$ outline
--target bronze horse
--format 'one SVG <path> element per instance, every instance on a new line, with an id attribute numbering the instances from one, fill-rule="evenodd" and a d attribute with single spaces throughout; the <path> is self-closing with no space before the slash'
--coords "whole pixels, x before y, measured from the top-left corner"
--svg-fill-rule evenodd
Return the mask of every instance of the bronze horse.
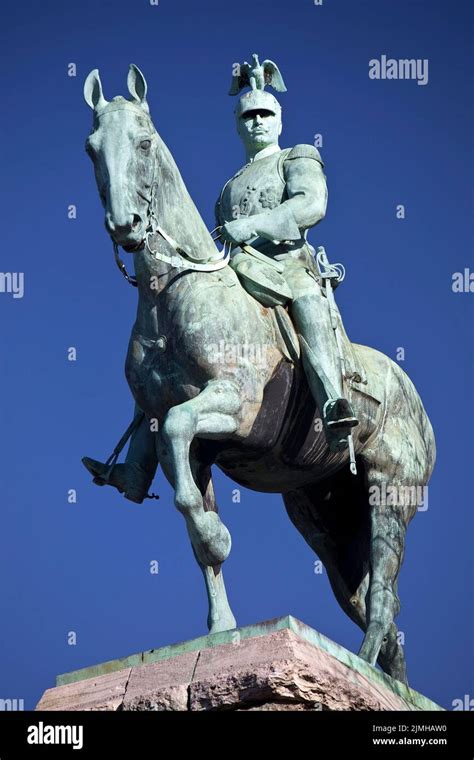
<path id="1" fill-rule="evenodd" d="M 216 261 L 216 247 L 187 191 L 175 161 L 152 124 L 146 99 L 146 82 L 140 71 L 132 65 L 127 79 L 132 101 L 119 97 L 105 101 L 97 69 L 85 81 L 85 99 L 94 111 L 94 125 L 86 146 L 93 160 L 99 192 L 106 214 L 106 226 L 115 243 L 133 253 L 138 292 L 138 308 L 126 362 L 126 376 L 134 398 L 149 422 L 157 421 L 156 451 L 160 464 L 175 493 L 175 504 L 185 519 L 195 556 L 204 574 L 209 600 L 208 626 L 211 632 L 235 628 L 236 623 L 226 596 L 222 566 L 231 549 L 231 536 L 218 515 L 210 468 L 214 464 L 237 483 L 256 491 L 281 493 L 291 520 L 323 563 L 340 606 L 365 633 L 358 656 L 406 683 L 405 661 L 394 620 L 400 608 L 396 585 L 403 558 L 406 529 L 418 506 L 413 494 L 426 486 L 434 466 L 435 446 L 432 427 L 410 378 L 390 358 L 369 347 L 353 344 L 353 350 L 368 379 L 363 384 L 357 377 L 346 389 L 360 423 L 353 433 L 357 475 L 350 473 L 348 451 L 330 451 L 298 357 L 290 351 L 284 333 L 296 347 L 299 343 L 283 307 L 265 308 L 246 292 L 231 266 L 203 272 L 185 266 Z"/>

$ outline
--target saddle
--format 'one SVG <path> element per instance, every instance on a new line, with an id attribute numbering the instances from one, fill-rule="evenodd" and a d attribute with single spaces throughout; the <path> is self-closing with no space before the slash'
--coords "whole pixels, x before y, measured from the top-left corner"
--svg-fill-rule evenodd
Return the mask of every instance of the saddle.
<path id="1" fill-rule="evenodd" d="M 292 293 L 285 279 L 282 274 L 284 270 L 283 265 L 276 260 L 247 244 L 241 244 L 241 251 L 231 256 L 229 264 L 236 273 L 245 290 L 260 303 L 267 307 L 285 306 L 292 300 Z"/>
<path id="2" fill-rule="evenodd" d="M 337 311 L 338 320 L 336 329 L 341 361 L 343 380 L 355 389 L 364 392 L 364 386 L 368 384 L 366 370 L 356 350 L 355 346 L 349 339 L 343 325 L 339 311 Z M 271 310 L 272 318 L 275 322 L 275 332 L 277 336 L 278 345 L 284 356 L 295 364 L 300 360 L 301 350 L 298 337 L 287 308 L 278 304 Z"/>
<path id="3" fill-rule="evenodd" d="M 265 307 L 271 307 L 270 311 L 275 324 L 275 331 L 280 349 L 285 357 L 295 363 L 299 361 L 301 353 L 299 340 L 288 310 L 292 297 L 291 291 L 283 275 L 283 266 L 277 261 L 244 243 L 241 252 L 231 258 L 230 265 L 237 274 L 242 285 L 247 292 Z M 346 333 L 338 307 L 332 297 L 331 304 L 335 336 L 337 342 L 344 381 L 352 387 L 363 391 L 367 381 L 366 371 L 358 354 Z M 315 264 L 312 272 L 321 287 L 322 279 Z"/>

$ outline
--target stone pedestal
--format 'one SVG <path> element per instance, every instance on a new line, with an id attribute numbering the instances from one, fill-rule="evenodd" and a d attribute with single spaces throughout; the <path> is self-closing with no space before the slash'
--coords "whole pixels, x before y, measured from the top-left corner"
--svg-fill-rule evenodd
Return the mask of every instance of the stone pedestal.
<path id="1" fill-rule="evenodd" d="M 310 711 L 331 710 L 374 711 L 439 710 L 443 709 L 417 692 L 390 678 L 355 655 L 290 616 L 255 625 L 203 637 L 182 643 L 152 650 L 59 676 L 56 687 L 46 690 L 35 710 L 121 710 L 134 711 L 273 710 Z"/>

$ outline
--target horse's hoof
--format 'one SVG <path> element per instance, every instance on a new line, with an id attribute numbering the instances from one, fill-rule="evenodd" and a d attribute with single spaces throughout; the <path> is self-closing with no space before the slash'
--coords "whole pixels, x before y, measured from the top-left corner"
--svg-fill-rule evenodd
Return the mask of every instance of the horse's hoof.
<path id="1" fill-rule="evenodd" d="M 189 527 L 194 548 L 201 564 L 205 566 L 215 566 L 224 562 L 230 554 L 231 546 L 231 537 L 229 531 L 220 519 L 217 513 L 213 512 L 205 512 L 197 521 L 195 520 Z"/>
<path id="2" fill-rule="evenodd" d="M 218 618 L 212 621 L 210 625 L 208 623 L 209 634 L 218 633 L 225 631 L 234 630 L 237 626 L 236 621 L 234 617 L 231 612 L 231 614 L 222 618 Z"/>

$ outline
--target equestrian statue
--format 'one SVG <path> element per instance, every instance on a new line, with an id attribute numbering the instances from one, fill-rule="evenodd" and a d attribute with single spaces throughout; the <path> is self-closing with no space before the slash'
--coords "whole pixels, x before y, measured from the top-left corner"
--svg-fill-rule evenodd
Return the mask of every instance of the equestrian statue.
<path id="1" fill-rule="evenodd" d="M 315 146 L 303 143 L 281 149 L 282 111 L 280 103 L 265 87 L 286 91 L 279 67 L 254 55 L 252 64 L 234 66 L 230 93 L 238 96 L 235 112 L 236 127 L 245 151 L 245 163 L 223 186 L 216 203 L 216 229 L 209 233 L 190 196 L 174 160 L 150 118 L 145 76 L 131 63 L 128 76 L 129 98 L 105 99 L 97 69 L 87 76 L 83 96 L 93 111 L 93 126 L 85 147 L 94 164 L 96 180 L 118 266 L 129 283 L 137 287 L 138 309 L 129 344 L 124 371 L 135 401 L 135 416 L 109 460 L 82 459 L 97 485 L 111 485 L 136 504 L 146 499 L 159 464 L 174 490 L 175 505 L 184 517 L 195 557 L 203 573 L 209 601 L 208 628 L 211 633 L 237 627 L 227 598 L 222 568 L 231 548 L 231 536 L 218 514 L 211 469 L 214 464 L 235 482 L 254 491 L 281 493 L 291 521 L 324 564 L 338 603 L 365 634 L 358 656 L 406 684 L 405 660 L 394 620 L 401 608 L 396 588 L 404 552 L 406 528 L 419 507 L 415 495 L 427 484 L 435 463 L 435 443 L 431 425 L 413 383 L 396 363 L 375 349 L 349 342 L 333 292 L 345 276 L 343 265 L 330 263 L 323 247 L 312 248 L 307 233 L 326 216 L 327 190 L 322 157 Z M 133 257 L 135 274 L 130 276 L 119 252 L 119 246 Z M 116 461 L 127 440 L 130 444 L 124 463 Z"/>

